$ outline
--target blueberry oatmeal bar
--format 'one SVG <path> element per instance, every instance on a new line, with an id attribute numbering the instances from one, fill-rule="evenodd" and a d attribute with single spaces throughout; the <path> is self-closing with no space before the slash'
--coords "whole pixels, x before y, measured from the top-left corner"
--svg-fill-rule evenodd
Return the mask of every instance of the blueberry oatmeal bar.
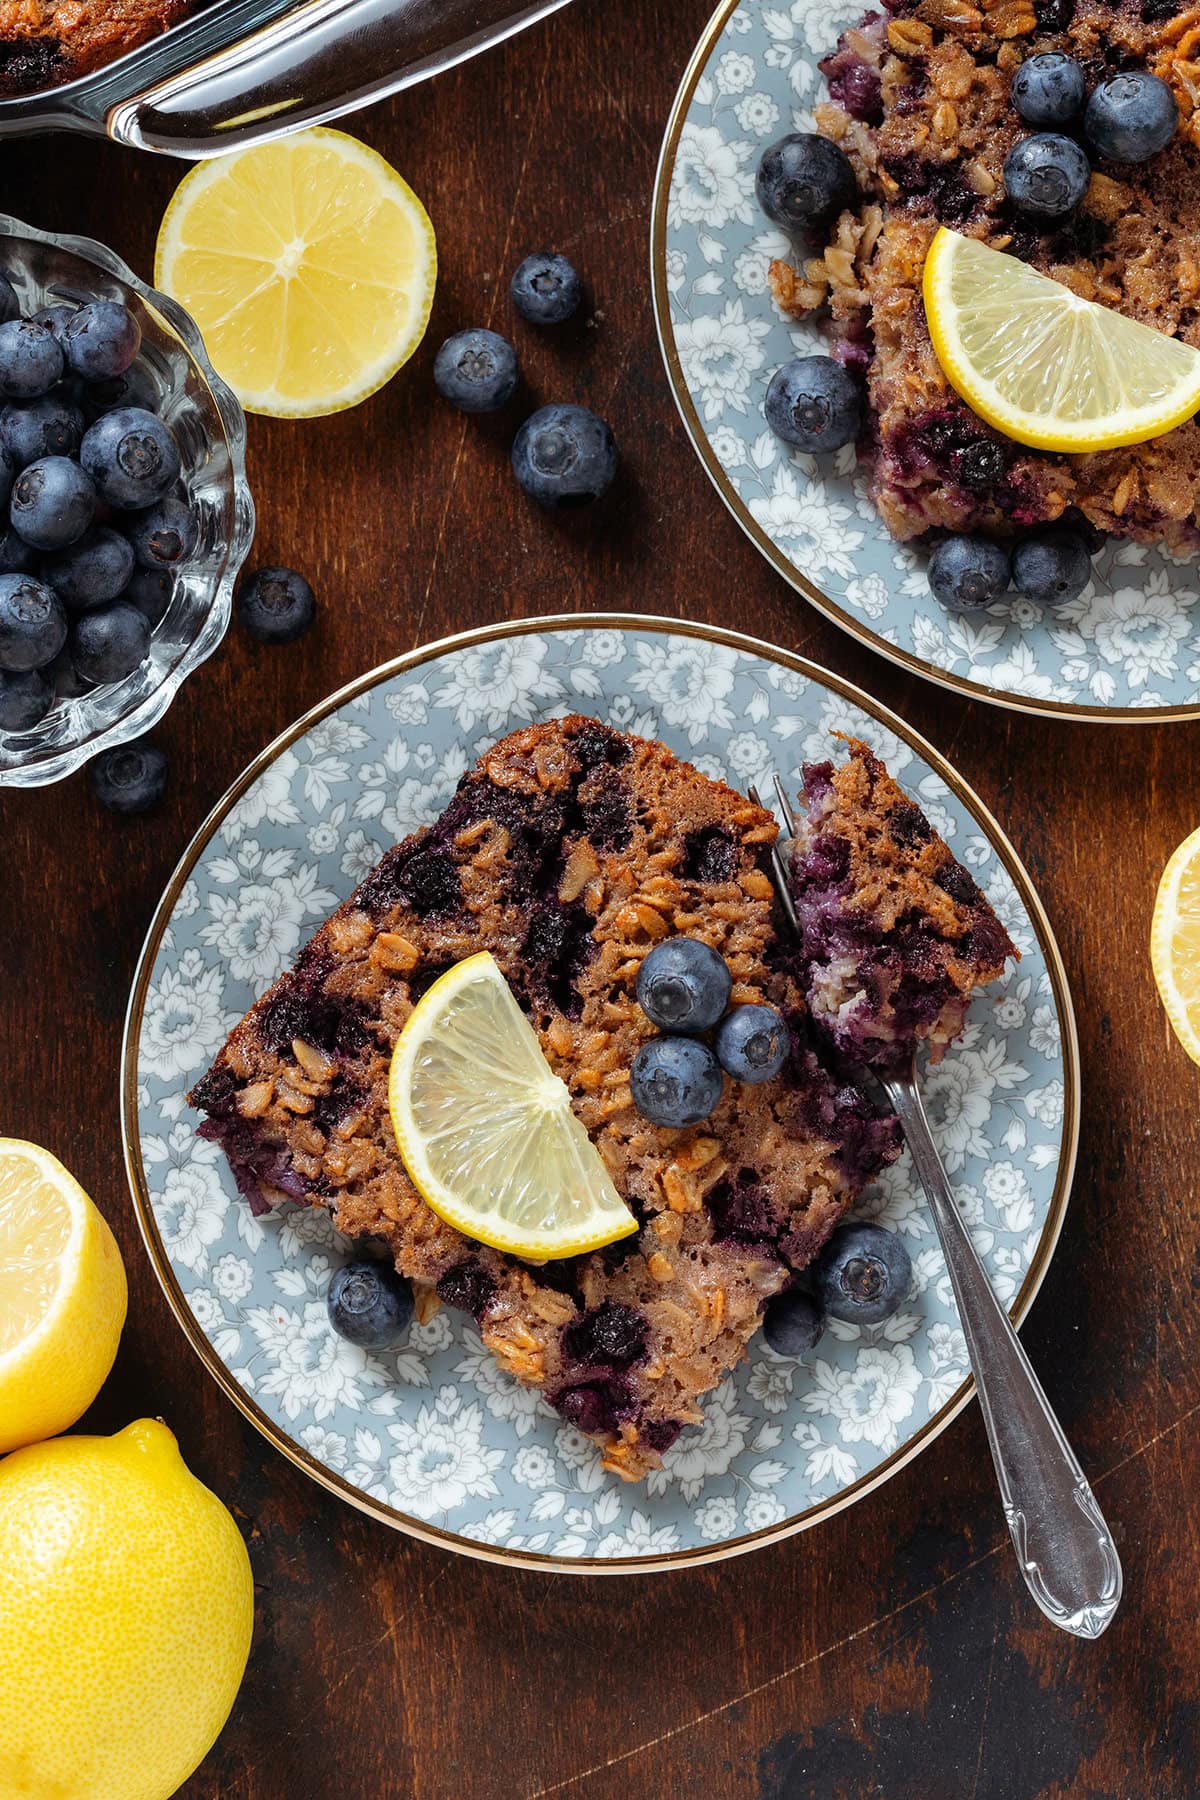
<path id="1" fill-rule="evenodd" d="M 800 970 L 767 871 L 777 825 L 770 814 L 676 758 L 661 744 L 621 735 L 592 720 L 573 716 L 520 730 L 492 747 L 464 778 L 440 820 L 392 848 L 236 1029 L 189 1099 L 208 1116 L 200 1131 L 224 1146 L 241 1193 L 260 1213 L 284 1198 L 329 1208 L 340 1231 L 383 1244 L 426 1307 L 435 1297 L 470 1312 L 498 1362 L 603 1447 L 605 1467 L 630 1480 L 655 1467 L 682 1427 L 701 1419 L 697 1403 L 741 1359 L 770 1299 L 813 1259 L 860 1188 L 900 1152 L 899 1126 L 823 1060 L 807 1028 Z M 386 1100 L 391 1050 L 417 999 L 446 968 L 484 948 L 494 953 L 640 1230 L 597 1253 L 535 1265 L 486 1247 L 447 1226 L 418 1195 L 397 1153 Z M 635 999 L 636 974 L 649 951 L 673 932 L 712 946 L 729 966 L 734 1003 L 769 1003 L 787 1019 L 791 1046 L 782 1072 L 757 1086 L 726 1083 L 713 1112 L 696 1128 L 659 1128 L 637 1112 L 630 1099 L 630 1065 L 653 1029 Z"/>
<path id="2" fill-rule="evenodd" d="M 1200 548 L 1200 426 L 1193 422 L 1131 447 L 1072 456 L 1029 449 L 992 430 L 950 388 L 932 348 L 922 298 L 922 272 L 931 240 L 941 224 L 1010 252 L 1084 296 L 1200 347 L 1200 11 L 1154 0 L 891 0 L 886 11 L 870 11 L 823 63 L 831 98 L 814 109 L 818 130 L 846 153 L 859 184 L 859 198 L 822 231 L 818 253 L 772 266 L 772 289 L 779 304 L 796 317 L 828 304 L 834 357 L 865 376 L 869 408 L 858 451 L 867 468 L 870 495 L 895 538 L 913 539 L 933 530 L 1000 534 L 1056 522 L 1152 542 L 1182 554 Z M 1096 157 L 1082 202 L 1060 222 L 1037 221 L 1015 207 L 1002 179 L 1006 156 L 1029 129 L 1013 106 L 1011 79 L 1026 58 L 1047 51 L 1065 52 L 1081 67 L 1089 87 L 1118 71 L 1149 70 L 1167 84 L 1179 110 L 1180 130 L 1167 148 L 1135 164 Z"/>
<path id="3" fill-rule="evenodd" d="M 1019 954 L 974 880 L 864 742 L 848 738 L 849 758 L 837 768 L 829 761 L 804 766 L 804 814 L 791 865 L 790 887 L 802 937 L 805 996 L 813 1025 L 849 1063 L 884 1068 L 905 1065 L 916 1044 L 925 1041 L 935 1062 L 961 1033 L 973 990 L 1001 976 L 1007 959 Z"/>
<path id="4" fill-rule="evenodd" d="M 65 84 L 125 54 L 175 25 L 191 8 L 192 0 L 0 0 L 0 98 Z"/>

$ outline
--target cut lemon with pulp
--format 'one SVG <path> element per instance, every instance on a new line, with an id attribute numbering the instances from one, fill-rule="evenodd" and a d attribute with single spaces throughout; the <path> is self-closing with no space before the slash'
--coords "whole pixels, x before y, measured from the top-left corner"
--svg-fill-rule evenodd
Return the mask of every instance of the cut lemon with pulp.
<path id="1" fill-rule="evenodd" d="M 1200 1064 L 1200 828 L 1179 846 L 1168 862 L 1158 888 L 1151 930 L 1151 959 L 1157 986 L 1171 1024 L 1186 1052 Z"/>
<path id="2" fill-rule="evenodd" d="M 34 1144 L 0 1137 L 0 1453 L 53 1436 L 73 1424 L 95 1398 L 113 1363 L 126 1312 L 127 1292 L 124 1267 L 111 1229 L 83 1189 L 54 1157 Z"/>
<path id="3" fill-rule="evenodd" d="M 1006 436 L 1022 444 L 1063 453 L 1082 453 L 1137 443 L 1170 431 L 1200 410 L 1200 351 L 1108 308 L 1084 300 L 1016 258 L 943 227 L 932 242 L 924 267 L 923 293 L 934 352 L 949 382 L 972 409 Z"/>
<path id="4" fill-rule="evenodd" d="M 437 264 L 434 229 L 419 199 L 391 165 L 367 146 L 342 132 L 318 127 L 199 164 L 181 181 L 157 236 L 155 283 L 183 305 L 197 322 L 213 364 L 248 410 L 280 417 L 316 416 L 344 409 L 375 393 L 407 361 L 424 336 L 434 293 Z"/>
<path id="5" fill-rule="evenodd" d="M 399 1150 L 411 1178 L 430 1207 L 450 1225 L 494 1249 L 534 1260 L 551 1260 L 592 1250 L 635 1232 L 638 1223 L 619 1196 L 599 1154 L 571 1107 L 568 1089 L 547 1063 L 535 1034 L 490 952 L 458 962 L 430 987 L 406 1022 L 392 1056 L 389 1090 L 391 1116 Z"/>

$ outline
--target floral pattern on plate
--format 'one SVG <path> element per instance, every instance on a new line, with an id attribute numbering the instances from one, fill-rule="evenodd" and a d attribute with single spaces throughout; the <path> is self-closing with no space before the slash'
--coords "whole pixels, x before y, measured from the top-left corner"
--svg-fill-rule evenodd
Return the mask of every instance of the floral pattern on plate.
<path id="1" fill-rule="evenodd" d="M 705 37 L 709 49 L 687 98 L 675 146 L 660 167 L 653 258 L 660 331 L 677 358 L 676 395 L 696 445 L 708 453 L 712 477 L 740 524 L 765 536 L 785 574 L 795 571 L 821 591 L 839 624 L 886 654 L 899 652 L 936 677 L 1033 710 L 1154 710 L 1200 706 L 1200 585 L 1193 566 L 1142 545 L 1112 541 L 1095 560 L 1089 588 L 1074 602 L 1045 608 L 1013 594 L 970 616 L 951 616 L 933 599 L 926 576 L 926 557 L 892 541 L 871 503 L 852 447 L 821 459 L 788 449 L 765 427 L 762 410 L 767 384 L 782 361 L 827 349 L 817 324 L 787 319 L 775 306 L 766 284 L 770 260 L 793 254 L 789 240 L 757 209 L 754 176 L 763 147 L 787 131 L 815 129 L 811 108 L 826 92 L 817 64 L 867 9 L 866 0 L 793 0 L 790 6 L 740 0 L 723 5 Z"/>
<path id="2" fill-rule="evenodd" d="M 323 1211 L 289 1208 L 259 1219 L 239 1200 L 222 1154 L 196 1134 L 183 1096 L 240 1016 L 395 835 L 437 815 L 464 769 L 495 737 L 537 718 L 582 709 L 626 730 L 661 738 L 707 773 L 743 787 L 777 769 L 795 790 L 802 761 L 831 753 L 830 731 L 852 729 L 877 748 L 982 884 L 1022 953 L 1020 968 L 975 1003 L 963 1041 L 925 1080 L 927 1107 L 980 1253 L 1003 1300 L 1016 1295 L 1051 1216 L 1064 1133 L 1063 1025 L 1035 929 L 982 824 L 896 729 L 816 678 L 730 643 L 656 629 L 539 629 L 447 651 L 367 687 L 279 752 L 220 821 L 185 880 L 145 975 L 145 1002 L 137 1043 L 137 1142 L 160 1247 L 211 1350 L 280 1433 L 369 1499 L 476 1543 L 560 1560 L 703 1553 L 827 1502 L 912 1441 L 961 1386 L 968 1364 L 944 1262 L 907 1157 L 865 1195 L 858 1210 L 902 1233 L 914 1259 L 914 1286 L 905 1307 L 877 1329 L 833 1325 L 808 1360 L 782 1359 L 757 1340 L 746 1363 L 706 1401 L 704 1425 L 685 1433 L 644 1485 L 628 1487 L 601 1471 L 595 1448 L 496 1365 L 467 1317 L 447 1310 L 411 1330 L 399 1352 L 369 1354 L 334 1335 L 324 1299 L 332 1272 L 353 1250 Z"/>

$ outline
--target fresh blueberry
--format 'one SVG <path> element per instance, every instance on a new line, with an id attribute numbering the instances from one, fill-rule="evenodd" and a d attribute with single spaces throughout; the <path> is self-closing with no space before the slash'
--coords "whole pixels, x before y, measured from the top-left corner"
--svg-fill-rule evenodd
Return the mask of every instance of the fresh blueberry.
<path id="1" fill-rule="evenodd" d="M 26 575 L 9 574 L 0 576 L 0 669 L 13 674 L 44 667 L 56 657 L 66 641 L 67 629 L 66 613 L 61 601 L 52 589 Z"/>
<path id="2" fill-rule="evenodd" d="M 81 306 L 66 324 L 61 336 L 68 367 L 87 381 L 110 380 L 123 374 L 134 361 L 140 348 L 142 335 L 140 325 L 130 310 L 120 303 L 97 299 Z"/>
<path id="3" fill-rule="evenodd" d="M 92 528 L 74 544 L 47 557 L 43 566 L 43 575 L 69 608 L 79 610 L 114 600 L 123 593 L 133 573 L 134 555 L 128 540 L 114 529 L 102 526 Z"/>
<path id="4" fill-rule="evenodd" d="M 460 332 L 445 340 L 438 350 L 434 364 L 434 380 L 439 392 L 460 410 L 470 414 L 490 413 L 502 409 L 511 398 L 518 384 L 520 371 L 514 349 L 503 336 L 486 329 L 478 328 Z"/>
<path id="5" fill-rule="evenodd" d="M 616 473 L 618 453 L 610 427 L 594 413 L 579 405 L 555 403 L 541 408 L 524 421 L 514 440 L 511 456 L 513 472 L 520 487 L 532 499 L 549 510 L 574 508 L 593 502 L 607 491 Z"/>
<path id="6" fill-rule="evenodd" d="M 1091 175 L 1090 165 L 1084 151 L 1074 140 L 1057 133 L 1039 133 L 1017 141 L 1005 159 L 1003 172 L 1006 194 L 1019 213 L 1035 219 L 1056 220 L 1068 215 L 1080 202 L 1086 193 Z"/>
<path id="7" fill-rule="evenodd" d="M 144 568 L 170 568 L 186 560 L 195 550 L 198 538 L 198 520 L 191 508 L 183 501 L 173 496 L 167 496 L 156 505 L 135 516 L 127 525 L 127 534 L 137 560 Z"/>
<path id="8" fill-rule="evenodd" d="M 510 290 L 514 306 L 522 318 L 534 324 L 551 325 L 564 322 L 576 313 L 582 298 L 582 285 L 576 270 L 566 258 L 559 254 L 537 253 L 526 258 L 513 275 Z"/>
<path id="9" fill-rule="evenodd" d="M 1140 163 L 1165 148 L 1175 135 L 1178 123 L 1178 109 L 1172 93 L 1162 80 L 1146 71 L 1129 70 L 1109 77 L 1093 88 L 1084 117 L 1084 134 L 1097 156 L 1122 163 Z"/>
<path id="10" fill-rule="evenodd" d="M 156 627 L 167 613 L 174 591 L 174 578 L 171 571 L 163 569 L 139 569 L 134 572 L 123 597 L 139 609 L 152 627 Z"/>
<path id="11" fill-rule="evenodd" d="M 50 710 L 56 699 L 54 683 L 45 671 L 38 669 L 15 673 L 0 672 L 0 731 L 19 732 L 29 730 L 40 722 Z"/>
<path id="12" fill-rule="evenodd" d="M 1000 596 L 1009 585 L 1011 573 L 1009 556 L 1002 546 L 974 535 L 955 535 L 947 538 L 937 545 L 930 558 L 928 577 L 933 594 L 943 606 L 954 612 L 966 612 L 982 608 Z"/>
<path id="13" fill-rule="evenodd" d="M 6 507 L 9 500 L 18 465 L 11 452 L 0 442 L 0 507 Z"/>
<path id="14" fill-rule="evenodd" d="M 872 1224 L 849 1224 L 836 1229 L 812 1267 L 817 1299 L 827 1316 L 838 1320 L 865 1325 L 878 1323 L 896 1311 L 908 1294 L 912 1275 L 911 1259 L 899 1236 Z"/>
<path id="15" fill-rule="evenodd" d="M 180 458 L 176 441 L 167 427 L 150 412 L 134 407 L 122 407 L 105 414 L 85 432 L 80 448 L 80 460 L 103 500 L 118 508 L 137 511 L 153 504 L 173 488 L 180 475 Z"/>
<path id="16" fill-rule="evenodd" d="M 721 1068 L 711 1049 L 696 1038 L 664 1035 L 645 1042 L 635 1055 L 630 1072 L 630 1091 L 634 1106 L 649 1122 L 663 1127 L 683 1128 L 698 1124 L 712 1112 L 724 1090 Z"/>
<path id="17" fill-rule="evenodd" d="M 48 456 L 74 456 L 78 451 L 84 428 L 83 416 L 80 410 L 63 397 L 61 392 L 23 402 L 9 402 L 0 413 L 0 441 L 19 468 Z"/>
<path id="18" fill-rule="evenodd" d="M 89 781 L 94 793 L 102 806 L 115 813 L 126 815 L 144 814 L 158 804 L 165 792 L 169 764 L 164 753 L 147 739 L 140 739 L 103 751 L 89 766 Z"/>
<path id="19" fill-rule="evenodd" d="M 702 1033 L 716 1024 L 729 1005 L 733 978 L 723 958 L 712 948 L 696 939 L 677 937 L 658 942 L 642 960 L 636 980 L 636 995 L 640 1007 L 654 1025 L 669 1032 Z"/>
<path id="20" fill-rule="evenodd" d="M 1069 530 L 1050 530 L 1024 538 L 1016 546 L 1012 555 L 1012 576 L 1014 588 L 1026 598 L 1042 605 L 1073 600 L 1084 590 L 1091 576 L 1091 559 L 1082 538 Z"/>
<path id="21" fill-rule="evenodd" d="M 22 538 L 9 523 L 0 527 L 0 573 L 35 573 L 40 563 L 38 552 Z"/>
<path id="22" fill-rule="evenodd" d="M 778 369 L 768 385 L 764 408 L 765 417 L 772 431 L 784 442 L 813 454 L 837 450 L 857 438 L 862 422 L 862 399 L 860 387 L 848 370 L 828 356 L 794 357 Z"/>
<path id="23" fill-rule="evenodd" d="M 76 309 L 71 306 L 59 304 L 41 308 L 31 315 L 34 322 L 44 325 L 51 330 L 61 347 L 63 346 L 63 334 L 68 323 L 74 317 Z"/>
<path id="24" fill-rule="evenodd" d="M 843 209 L 854 205 L 858 190 L 852 167 L 842 149 L 818 133 L 791 133 L 769 146 L 761 156 L 756 178 L 756 193 L 759 206 L 771 221 L 789 231 L 798 232 L 832 221 Z"/>
<path id="25" fill-rule="evenodd" d="M 785 1062 L 790 1048 L 790 1032 L 784 1019 L 773 1007 L 759 1004 L 743 1004 L 732 1009 L 718 1025 L 714 1045 L 718 1059 L 727 1073 L 738 1082 L 755 1084 L 767 1081 L 777 1075 Z"/>
<path id="26" fill-rule="evenodd" d="M 823 1333 L 824 1321 L 821 1312 L 811 1297 L 799 1289 L 790 1289 L 772 1298 L 767 1306 L 763 1323 L 763 1335 L 770 1348 L 782 1357 L 795 1358 L 803 1356 L 816 1345 Z"/>
<path id="27" fill-rule="evenodd" d="M 72 662 L 82 678 L 95 683 L 115 682 L 125 678 L 144 661 L 150 646 L 150 627 L 144 615 L 128 601 L 118 600 L 107 605 L 79 613 L 72 623 L 69 643 Z"/>
<path id="28" fill-rule="evenodd" d="M 410 1284 L 389 1267 L 379 1262 L 363 1260 L 344 1265 L 334 1273 L 327 1290 L 327 1303 L 330 1322 L 336 1332 L 363 1349 L 384 1349 L 396 1344 L 411 1322 L 415 1310 Z"/>
<path id="29" fill-rule="evenodd" d="M 0 273 L 0 323 L 5 323 L 18 318 L 21 312 L 20 302 L 11 282 L 6 274 Z"/>
<path id="30" fill-rule="evenodd" d="M 1086 84 L 1082 67 L 1063 51 L 1048 51 L 1033 55 L 1024 61 L 1013 78 L 1011 88 L 1013 104 L 1018 114 L 1026 123 L 1039 127 L 1061 127 L 1071 125 L 1082 113 L 1086 98 Z"/>
<path id="31" fill-rule="evenodd" d="M 64 364 L 63 352 L 51 329 L 30 319 L 13 319 L 0 326 L 0 392 L 10 398 L 31 398 L 46 394 L 62 377 Z"/>
<path id="32" fill-rule="evenodd" d="M 300 637 L 312 626 L 316 613 L 316 603 L 312 588 L 301 575 L 284 567 L 269 567 L 257 571 L 248 577 L 241 587 L 237 601 L 237 612 L 242 625 L 254 640 L 267 644 L 287 644 Z"/>
<path id="33" fill-rule="evenodd" d="M 75 461 L 63 456 L 51 456 L 39 459 L 22 470 L 15 480 L 10 501 L 10 522 L 26 542 L 41 550 L 57 550 L 77 541 L 91 524 L 96 505 L 95 489 L 87 473 Z"/>
<path id="34" fill-rule="evenodd" d="M 65 646 L 52 663 L 46 666 L 44 673 L 52 680 L 58 699 L 76 699 L 91 691 L 96 684 L 87 680 L 78 673 L 70 659 L 69 646 Z"/>
<path id="35" fill-rule="evenodd" d="M 112 411 L 131 408 L 156 414 L 159 404 L 159 394 L 152 378 L 141 361 L 137 361 L 121 374 L 110 379 L 87 383 L 75 378 L 80 390 L 79 400 L 88 424 L 94 423 L 103 415 Z"/>

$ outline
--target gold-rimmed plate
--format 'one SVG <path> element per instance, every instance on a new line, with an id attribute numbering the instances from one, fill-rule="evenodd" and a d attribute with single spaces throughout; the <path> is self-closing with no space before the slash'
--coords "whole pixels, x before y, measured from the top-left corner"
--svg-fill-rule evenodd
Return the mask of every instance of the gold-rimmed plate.
<path id="1" fill-rule="evenodd" d="M 468 1554 L 540 1567 L 599 1572 L 663 1568 L 736 1554 L 814 1523 L 879 1485 L 935 1437 L 969 1399 L 966 1354 L 936 1237 L 905 1158 L 859 1207 L 904 1234 L 915 1265 L 914 1293 L 901 1311 L 876 1329 L 833 1326 L 804 1363 L 776 1356 L 757 1340 L 748 1362 L 705 1403 L 706 1424 L 685 1434 L 646 1483 L 630 1488 L 603 1473 L 593 1447 L 493 1364 L 470 1323 L 444 1309 L 394 1354 L 366 1354 L 331 1333 L 323 1298 L 333 1268 L 351 1252 L 322 1211 L 291 1209 L 257 1220 L 239 1199 L 222 1156 L 200 1139 L 183 1097 L 238 1018 L 391 841 L 437 814 L 483 746 L 517 725 L 576 709 L 663 741 L 707 771 L 745 787 L 775 769 L 795 789 L 802 761 L 829 754 L 831 730 L 852 730 L 876 747 L 980 881 L 1024 955 L 1018 971 L 976 1002 L 963 1042 L 926 1079 L 927 1106 L 982 1254 L 1001 1296 L 1022 1319 L 1043 1277 L 1061 1227 L 1075 1154 L 1079 1112 L 1078 1054 L 1071 1003 L 1053 934 L 1027 875 L 997 823 L 949 765 L 901 721 L 849 684 L 788 652 L 715 628 L 603 613 L 490 627 L 417 649 L 335 693 L 265 749 L 207 818 L 173 874 L 150 930 L 130 998 L 123 1057 L 123 1118 L 129 1175 L 145 1243 L 176 1317 L 214 1378 L 271 1443 L 328 1488 L 387 1523 Z"/>
<path id="2" fill-rule="evenodd" d="M 726 507 L 777 572 L 835 623 L 891 660 L 956 691 L 1033 714 L 1117 722 L 1200 717 L 1200 586 L 1194 566 L 1139 544 L 1112 540 L 1093 561 L 1093 579 L 1078 600 L 1045 608 L 1013 593 L 980 612 L 956 617 L 941 609 L 929 590 L 925 556 L 891 539 L 870 500 L 852 447 L 820 459 L 787 449 L 766 427 L 762 408 L 769 377 L 789 357 L 828 349 L 816 323 L 785 319 L 768 295 L 767 270 L 772 257 L 794 257 L 793 245 L 759 212 L 753 190 L 761 150 L 786 131 L 814 129 L 811 107 L 825 92 L 818 64 L 865 11 L 865 0 L 799 0 L 776 8 L 751 0 L 722 0 L 701 36 L 675 98 L 660 157 L 653 204 L 651 267 L 656 322 L 668 376 L 692 444 Z"/>

